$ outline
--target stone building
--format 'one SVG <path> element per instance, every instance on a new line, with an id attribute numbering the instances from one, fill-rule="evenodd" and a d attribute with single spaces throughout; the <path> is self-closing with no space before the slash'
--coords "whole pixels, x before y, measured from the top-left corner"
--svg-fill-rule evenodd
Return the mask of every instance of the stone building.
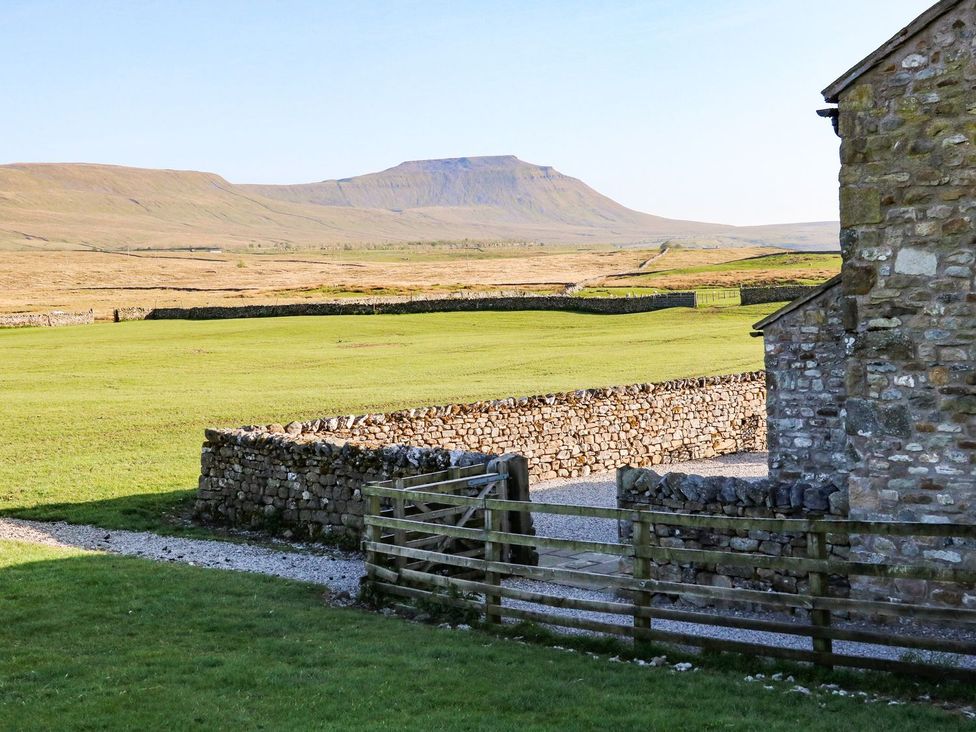
<path id="1" fill-rule="evenodd" d="M 756 325 L 765 335 L 769 390 L 770 467 L 774 476 L 834 482 L 848 487 L 851 517 L 942 522 L 976 522 L 976 216 L 976 0 L 942 0 L 824 90 L 825 100 L 838 106 L 820 113 L 832 118 L 841 142 L 840 199 L 842 274 L 812 295 L 793 303 Z M 926 559 L 976 568 L 976 554 L 950 544 L 923 546 L 883 537 L 864 551 L 882 556 Z"/>

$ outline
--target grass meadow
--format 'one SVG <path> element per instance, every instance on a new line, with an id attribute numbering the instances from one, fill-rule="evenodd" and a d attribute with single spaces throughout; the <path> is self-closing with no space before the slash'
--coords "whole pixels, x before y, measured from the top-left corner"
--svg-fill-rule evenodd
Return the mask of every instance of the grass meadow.
<path id="1" fill-rule="evenodd" d="M 706 667 L 696 672 L 679 673 L 508 640 L 475 630 L 464 632 L 411 623 L 364 611 L 324 606 L 321 588 L 267 577 L 48 547 L 0 541 L 0 730 L 192 729 L 341 730 L 747 730 L 952 730 L 970 727 L 962 718 L 931 707 L 870 704 L 823 694 L 807 696 L 744 681 L 744 673 Z"/>
<path id="2" fill-rule="evenodd" d="M 195 489 L 203 431 L 206 426 L 235 426 L 435 404 L 749 370 L 762 367 L 762 342 L 749 336 L 751 325 L 776 307 L 765 305 L 744 308 L 678 309 L 624 316 L 538 312 L 287 318 L 213 321 L 150 321 L 71 328 L 0 331 L 0 395 L 6 438 L 0 445 L 0 515 L 90 523 L 115 528 L 166 528 L 168 516 L 185 504 Z"/>

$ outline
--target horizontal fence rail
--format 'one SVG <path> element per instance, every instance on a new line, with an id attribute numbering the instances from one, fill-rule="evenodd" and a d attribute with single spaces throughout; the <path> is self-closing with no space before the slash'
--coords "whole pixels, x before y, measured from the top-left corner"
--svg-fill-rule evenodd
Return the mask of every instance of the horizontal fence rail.
<path id="1" fill-rule="evenodd" d="M 976 585 L 976 572 L 934 564 L 871 563 L 827 558 L 828 539 L 864 535 L 976 538 L 976 525 L 810 519 L 783 519 L 710 516 L 510 500 L 500 496 L 505 474 L 487 472 L 480 476 L 438 473 L 394 482 L 368 484 L 363 490 L 369 501 L 366 548 L 368 580 L 379 592 L 410 599 L 426 599 L 475 610 L 493 624 L 506 618 L 632 638 L 637 643 L 652 641 L 815 663 L 825 667 L 843 666 L 976 680 L 976 671 L 926 661 L 904 660 L 835 652 L 834 640 L 942 654 L 976 655 L 976 635 L 910 633 L 894 625 L 883 629 L 832 626 L 832 614 L 840 613 L 933 623 L 948 623 L 976 631 L 976 609 L 829 596 L 827 582 L 830 575 L 861 576 L 883 579 L 918 579 L 968 586 Z M 805 536 L 807 556 L 773 556 L 733 551 L 662 547 L 654 544 L 656 525 L 701 529 L 777 532 Z M 793 593 L 660 580 L 651 576 L 654 562 L 741 566 L 806 574 L 808 591 Z M 505 530 L 499 518 L 519 511 L 632 522 L 634 539 L 629 543 L 600 542 L 523 534 Z M 590 552 L 633 560 L 630 573 L 613 575 L 503 561 L 511 546 Z M 715 612 L 654 607 L 650 600 L 655 593 L 697 599 L 705 603 L 735 602 L 809 611 L 809 623 L 719 614 Z M 573 598 L 552 593 L 504 586 L 503 581 L 516 578 L 548 584 L 615 588 L 622 595 L 613 601 Z M 810 637 L 810 649 L 715 637 L 706 626 Z M 702 625 L 702 633 L 679 632 L 654 627 L 655 619 Z M 560 609 L 580 610 L 612 616 L 631 616 L 628 624 L 558 613 Z M 413 512 L 382 510 L 380 501 L 414 506 Z M 479 480 L 489 488 L 475 496 L 458 494 L 476 488 Z M 457 542 L 468 551 L 448 551 L 451 542 Z"/>

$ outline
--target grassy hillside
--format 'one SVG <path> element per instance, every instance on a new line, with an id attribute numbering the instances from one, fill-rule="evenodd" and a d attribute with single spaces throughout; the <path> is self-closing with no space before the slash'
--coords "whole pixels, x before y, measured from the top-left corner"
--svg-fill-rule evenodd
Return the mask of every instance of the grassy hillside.
<path id="1" fill-rule="evenodd" d="M 7 438 L 0 443 L 0 513 L 118 526 L 159 526 L 161 514 L 180 505 L 195 489 L 203 430 L 206 426 L 235 426 L 433 404 L 749 370 L 762 366 L 762 342 L 749 336 L 750 325 L 774 309 L 773 305 L 717 310 L 672 310 L 628 316 L 599 316 L 564 313 L 455 313 L 409 316 L 367 316 L 211 321 L 152 321 L 52 330 L 0 331 L 0 395 Z"/>
<path id="2" fill-rule="evenodd" d="M 738 246 L 762 245 L 765 235 L 760 231 L 656 217 L 625 208 L 578 181 L 550 169 L 505 157 L 454 161 L 421 161 L 359 178 L 298 186 L 250 186 L 233 184 L 212 173 L 80 164 L 17 164 L 0 166 L 0 250 L 211 248 L 281 250 L 397 242 L 460 240 L 563 243 L 658 243 L 676 238 L 691 244 Z M 836 246 L 837 224 L 798 224 L 795 246 L 804 247 L 816 240 L 820 247 Z M 789 224 L 767 238 L 790 239 Z"/>

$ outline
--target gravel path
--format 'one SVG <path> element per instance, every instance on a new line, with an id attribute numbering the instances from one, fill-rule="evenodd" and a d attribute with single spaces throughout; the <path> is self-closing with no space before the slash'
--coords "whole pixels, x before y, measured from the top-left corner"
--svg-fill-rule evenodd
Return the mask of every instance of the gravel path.
<path id="1" fill-rule="evenodd" d="M 350 602 L 358 593 L 359 579 L 364 573 L 363 561 L 358 555 L 291 544 L 282 550 L 227 541 L 166 537 L 147 532 L 102 529 L 90 526 L 7 519 L 0 519 L 0 539 L 92 550 L 227 570 L 258 573 L 328 586 L 336 602 Z"/>

